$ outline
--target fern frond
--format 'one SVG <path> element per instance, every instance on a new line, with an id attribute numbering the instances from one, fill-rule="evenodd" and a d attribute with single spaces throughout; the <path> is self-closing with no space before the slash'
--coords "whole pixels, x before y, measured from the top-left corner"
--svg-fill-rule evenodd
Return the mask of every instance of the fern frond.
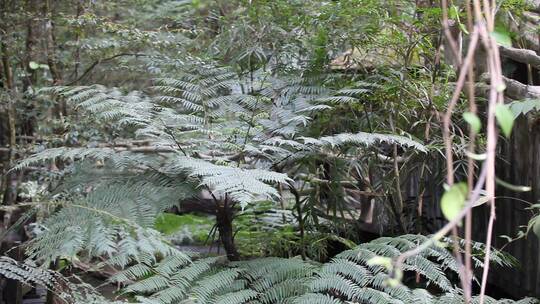
<path id="1" fill-rule="evenodd" d="M 235 304 L 250 303 L 247 301 L 250 301 L 254 299 L 258 296 L 258 293 L 252 290 L 248 289 L 244 289 L 236 292 L 229 293 L 222 295 L 218 296 L 214 301 L 208 303 L 217 304 Z"/>
<path id="2" fill-rule="evenodd" d="M 339 304 L 343 303 L 342 301 L 329 295 L 316 293 L 307 293 L 297 298 L 293 301 L 293 303 L 298 304 Z"/>
<path id="3" fill-rule="evenodd" d="M 214 293 L 215 293 L 221 289 L 226 287 L 234 282 L 234 280 L 238 277 L 239 273 L 236 269 L 226 269 L 219 272 L 213 275 L 207 277 L 198 282 L 196 286 L 192 289 L 192 293 L 194 298 L 201 303 L 207 303 Z"/>
<path id="4" fill-rule="evenodd" d="M 359 132 L 355 134 L 347 133 L 343 133 L 331 136 L 327 136 L 317 139 L 305 137 L 301 137 L 307 145 L 337 147 L 345 145 L 355 145 L 370 146 L 379 143 L 396 144 L 400 146 L 411 148 L 423 152 L 427 152 L 427 148 L 423 145 L 413 140 L 406 137 L 390 134 L 383 134 Z"/>
<path id="5" fill-rule="evenodd" d="M 167 165 L 162 170 L 167 173 L 177 173 L 186 172 L 191 176 L 200 178 L 200 185 L 207 187 L 216 194 L 227 195 L 245 207 L 248 203 L 261 198 L 268 199 L 274 199 L 279 197 L 279 194 L 275 188 L 266 183 L 285 183 L 290 180 L 285 174 L 259 169 L 247 169 L 217 165 L 206 161 L 187 157 L 176 157 Z"/>

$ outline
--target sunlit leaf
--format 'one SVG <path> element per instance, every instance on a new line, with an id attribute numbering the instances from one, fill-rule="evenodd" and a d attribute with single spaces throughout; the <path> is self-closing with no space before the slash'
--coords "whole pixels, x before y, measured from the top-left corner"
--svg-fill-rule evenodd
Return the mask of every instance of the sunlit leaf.
<path id="1" fill-rule="evenodd" d="M 512 47 L 512 41 L 510 32 L 502 25 L 498 24 L 495 28 L 491 35 L 495 40 L 498 44 L 508 47 Z"/>
<path id="2" fill-rule="evenodd" d="M 498 104 L 495 109 L 495 115 L 503 133 L 506 137 L 509 137 L 511 133 L 514 122 L 514 115 L 508 106 L 504 104 Z"/>
<path id="3" fill-rule="evenodd" d="M 30 69 L 35 70 L 39 68 L 40 66 L 39 64 L 33 61 L 30 61 L 29 64 Z"/>
<path id="4" fill-rule="evenodd" d="M 476 114 L 469 112 L 467 112 L 463 114 L 463 116 L 464 120 L 469 124 L 472 130 L 476 133 L 478 133 L 480 130 L 482 125 L 480 120 Z"/>
<path id="5" fill-rule="evenodd" d="M 467 184 L 462 182 L 453 185 L 446 191 L 442 197 L 441 202 L 441 209 L 444 216 L 450 221 L 457 217 L 460 212 L 464 207 L 468 191 L 468 187 Z"/>

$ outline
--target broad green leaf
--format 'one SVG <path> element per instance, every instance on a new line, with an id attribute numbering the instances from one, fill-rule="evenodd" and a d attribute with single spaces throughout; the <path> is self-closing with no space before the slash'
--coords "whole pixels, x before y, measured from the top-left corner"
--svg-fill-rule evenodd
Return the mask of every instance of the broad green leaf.
<path id="1" fill-rule="evenodd" d="M 457 217 L 460 212 L 464 207 L 468 191 L 468 187 L 466 183 L 463 182 L 452 185 L 443 195 L 441 201 L 441 209 L 443 214 L 449 221 Z"/>
<path id="2" fill-rule="evenodd" d="M 510 108 L 514 115 L 514 117 L 517 117 L 522 114 L 525 115 L 534 110 L 538 111 L 539 109 L 540 111 L 540 100 L 536 99 L 526 99 L 528 100 L 515 101 L 509 104 Z"/>
<path id="3" fill-rule="evenodd" d="M 475 133 L 479 133 L 479 132 L 481 128 L 481 122 L 479 118 L 478 118 L 476 114 L 469 112 L 467 112 L 463 114 L 463 116 L 464 120 L 469 124 L 471 128 Z"/>
<path id="4" fill-rule="evenodd" d="M 495 115 L 503 133 L 506 137 L 509 137 L 511 133 L 514 121 L 514 115 L 508 106 L 504 104 L 498 104 L 495 109 Z"/>
<path id="5" fill-rule="evenodd" d="M 536 109 L 537 111 L 540 107 L 540 101 L 538 100 L 529 100 L 529 101 L 523 104 L 522 112 L 525 114 L 532 111 Z"/>
<path id="6" fill-rule="evenodd" d="M 505 28 L 505 26 L 498 24 L 500 25 L 496 25 L 494 30 L 491 34 L 491 35 L 495 40 L 498 44 L 508 47 L 511 47 L 512 45 L 511 35 L 509 31 Z"/>
<path id="7" fill-rule="evenodd" d="M 524 102 L 514 102 L 510 104 L 510 108 L 513 113 L 515 118 L 516 118 L 524 112 L 525 104 Z"/>

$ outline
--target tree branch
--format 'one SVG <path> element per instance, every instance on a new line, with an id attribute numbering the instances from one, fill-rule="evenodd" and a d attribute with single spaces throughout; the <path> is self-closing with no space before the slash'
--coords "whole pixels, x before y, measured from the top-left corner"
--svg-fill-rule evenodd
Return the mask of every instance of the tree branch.
<path id="1" fill-rule="evenodd" d="M 526 85 L 518 81 L 504 77 L 503 77 L 506 87 L 506 96 L 515 99 L 536 98 L 540 98 L 540 86 L 532 86 Z"/>
<path id="2" fill-rule="evenodd" d="M 528 49 L 522 49 L 511 47 L 499 46 L 499 51 L 501 56 L 509 58 L 520 63 L 529 64 L 534 67 L 540 69 L 540 56 L 537 55 L 535 51 Z"/>
<path id="3" fill-rule="evenodd" d="M 70 82 L 65 85 L 69 86 L 72 85 L 78 82 L 87 76 L 95 67 L 104 62 L 109 61 L 110 61 L 119 57 L 128 56 L 143 57 L 147 57 L 151 55 L 139 53 L 120 53 L 109 57 L 100 59 L 92 63 L 81 75 L 81 76 Z"/>

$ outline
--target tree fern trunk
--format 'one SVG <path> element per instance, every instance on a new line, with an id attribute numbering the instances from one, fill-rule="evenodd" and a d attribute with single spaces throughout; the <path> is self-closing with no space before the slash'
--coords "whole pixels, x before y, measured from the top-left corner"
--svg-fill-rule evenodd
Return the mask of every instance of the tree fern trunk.
<path id="1" fill-rule="evenodd" d="M 232 210 L 226 201 L 222 204 L 217 204 L 217 210 L 216 217 L 217 225 L 221 242 L 227 254 L 228 259 L 232 261 L 239 261 L 239 254 L 236 247 L 234 243 L 234 235 L 232 221 Z"/>

